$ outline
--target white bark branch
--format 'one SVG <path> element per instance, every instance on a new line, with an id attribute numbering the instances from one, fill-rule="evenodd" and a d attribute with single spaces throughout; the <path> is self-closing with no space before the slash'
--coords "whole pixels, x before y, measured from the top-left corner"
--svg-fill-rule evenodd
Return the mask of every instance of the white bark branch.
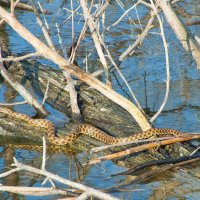
<path id="1" fill-rule="evenodd" d="M 57 175 L 51 173 L 45 170 L 41 170 L 24 164 L 19 162 L 14 158 L 14 164 L 11 165 L 17 167 L 17 169 L 28 171 L 32 173 L 33 173 L 45 176 L 49 179 L 60 182 L 61 183 L 67 185 L 71 187 L 76 188 L 83 191 L 88 191 L 89 189 L 91 196 L 99 198 L 103 200 L 119 200 L 119 199 L 108 194 L 104 193 L 100 191 L 86 186 L 80 183 L 77 183 L 63 178 Z"/>

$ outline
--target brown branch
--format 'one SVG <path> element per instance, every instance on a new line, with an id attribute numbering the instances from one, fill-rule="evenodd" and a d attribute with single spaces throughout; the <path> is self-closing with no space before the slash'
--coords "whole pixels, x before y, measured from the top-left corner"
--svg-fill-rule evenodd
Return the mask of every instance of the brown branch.
<path id="1" fill-rule="evenodd" d="M 110 160 L 117 158 L 118 158 L 129 155 L 133 153 L 134 153 L 146 150 L 148 149 L 157 148 L 161 146 L 166 145 L 173 144 L 178 142 L 182 142 L 195 139 L 199 139 L 200 138 L 200 134 L 195 134 L 197 135 L 191 134 L 189 135 L 185 135 L 177 137 L 175 137 L 171 139 L 160 141 L 158 142 L 154 142 L 147 144 L 142 145 L 135 147 L 122 151 L 115 153 L 100 157 L 92 159 L 86 164 L 91 165 L 99 163 L 103 161 Z"/>
<path id="2" fill-rule="evenodd" d="M 157 142 L 161 140 L 169 139 L 174 138 L 173 136 L 171 137 L 165 137 L 153 138 L 143 139 L 135 141 L 125 142 L 114 144 L 101 146 L 92 148 L 90 151 L 90 154 L 97 153 L 101 151 L 102 151 L 115 147 L 123 146 L 133 144 L 137 144 L 139 145 L 140 143 L 144 143 L 157 141 Z"/>

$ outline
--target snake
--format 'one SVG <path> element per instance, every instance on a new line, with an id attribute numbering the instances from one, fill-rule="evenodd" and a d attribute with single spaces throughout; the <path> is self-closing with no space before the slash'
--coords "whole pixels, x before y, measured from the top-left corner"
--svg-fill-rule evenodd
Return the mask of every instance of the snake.
<path id="1" fill-rule="evenodd" d="M 96 139 L 106 144 L 116 144 L 120 143 L 136 141 L 153 137 L 164 135 L 169 135 L 178 136 L 182 134 L 182 132 L 181 131 L 169 128 L 151 128 L 145 131 L 135 133 L 129 136 L 125 137 L 114 137 L 110 135 L 96 127 L 89 124 L 78 124 L 74 126 L 68 134 L 59 137 L 56 133 L 54 124 L 50 121 L 46 119 L 34 119 L 24 114 L 16 112 L 4 106 L 0 106 L 0 113 L 2 113 L 14 118 L 25 121 L 29 124 L 37 127 L 44 128 L 46 129 L 45 134 L 47 141 L 55 145 L 65 145 L 70 144 L 75 141 L 80 134 L 84 134 Z"/>

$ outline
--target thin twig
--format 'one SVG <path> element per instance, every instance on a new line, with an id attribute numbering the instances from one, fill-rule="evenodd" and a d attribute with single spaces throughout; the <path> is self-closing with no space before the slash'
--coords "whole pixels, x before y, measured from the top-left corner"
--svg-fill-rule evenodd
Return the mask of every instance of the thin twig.
<path id="1" fill-rule="evenodd" d="M 43 17 L 47 31 L 48 31 L 48 34 L 50 32 L 50 28 L 46 19 L 45 15 L 45 11 L 42 6 L 40 2 L 38 0 L 38 5 L 43 16 Z"/>
<path id="2" fill-rule="evenodd" d="M 10 3 L 10 7 L 11 13 L 14 17 L 14 0 L 11 0 Z"/>
<path id="3" fill-rule="evenodd" d="M 41 170 L 45 170 L 46 160 L 46 151 L 47 147 L 46 146 L 46 140 L 44 136 L 43 139 L 43 150 L 42 163 Z"/>
<path id="4" fill-rule="evenodd" d="M 24 60 L 28 58 L 33 57 L 41 56 L 41 54 L 36 52 L 34 53 L 32 53 L 17 57 L 11 56 L 10 56 L 6 58 L 0 58 L 0 62 L 3 61 L 15 61 L 13 62 Z"/>
<path id="5" fill-rule="evenodd" d="M 73 56 L 74 52 L 75 54 L 74 50 L 74 44 L 75 46 L 74 41 L 74 27 L 75 29 L 74 24 L 74 11 L 73 4 L 73 0 L 69 1 L 71 2 L 71 17 L 72 31 L 71 37 L 72 37 L 71 53 L 69 60 L 71 63 L 72 61 L 72 57 L 76 57 L 74 56 L 76 55 Z"/>
<path id="6" fill-rule="evenodd" d="M 162 104 L 159 109 L 156 113 L 150 120 L 151 123 L 158 117 L 164 108 L 167 102 L 169 94 L 170 78 L 170 68 L 169 61 L 168 46 L 165 36 L 164 30 L 163 23 L 161 20 L 156 7 L 154 4 L 153 0 L 150 0 L 152 7 L 152 8 L 154 11 L 158 20 L 160 27 L 161 34 L 162 38 L 165 51 L 166 68 L 166 87 L 165 96 L 163 101 Z"/>
<path id="7" fill-rule="evenodd" d="M 72 111 L 72 114 L 75 121 L 79 121 L 81 118 L 81 114 L 78 104 L 78 97 L 75 87 L 75 83 L 73 79 L 72 79 L 70 74 L 69 72 L 64 70 L 63 73 L 63 74 L 65 77 L 67 81 L 67 88 L 69 89 L 70 99 L 70 103 Z M 63 46 L 63 41 L 61 36 L 60 35 L 60 30 L 58 25 L 56 26 L 57 28 L 57 32 L 59 40 L 59 43 L 62 49 L 64 56 L 65 59 L 67 59 L 67 54 L 66 50 Z"/>
<path id="8" fill-rule="evenodd" d="M 140 4 L 141 0 L 140 0 L 131 7 L 123 13 L 123 14 L 117 21 L 107 28 L 108 31 L 111 27 L 115 26 L 120 22 L 121 22 L 122 19 L 126 16 L 127 16 L 128 12 L 129 12 L 133 9 L 139 4 Z"/>
<path id="9" fill-rule="evenodd" d="M 81 41 L 84 37 L 87 29 L 87 23 L 88 22 L 84 21 L 84 24 L 82 29 L 79 35 L 78 40 L 74 43 L 76 43 L 76 46 L 74 48 L 74 52 L 71 59 L 71 62 L 74 63 L 75 57 L 77 51 Z M 89 13 L 91 11 L 93 3 L 91 1 L 90 9 L 89 7 Z"/>
<path id="10" fill-rule="evenodd" d="M 21 0 L 16 0 L 14 4 L 14 7 L 16 7 L 20 1 Z"/>
<path id="11" fill-rule="evenodd" d="M 46 89 L 44 95 L 43 100 L 41 104 L 41 106 L 43 106 L 45 102 L 48 97 L 49 83 L 51 82 L 48 80 L 46 87 Z"/>
<path id="12" fill-rule="evenodd" d="M 11 170 L 10 170 L 1 174 L 0 173 L 0 178 L 2 178 L 12 174 L 16 172 L 22 170 L 18 168 L 16 168 Z"/>
<path id="13" fill-rule="evenodd" d="M 106 78 L 106 82 L 108 86 L 111 86 L 111 80 L 108 68 L 108 64 L 102 49 L 101 44 L 99 40 L 99 38 L 97 34 L 97 29 L 94 22 L 92 17 L 89 12 L 89 10 L 87 4 L 85 0 L 80 0 L 80 4 L 82 8 L 84 17 L 89 27 L 90 31 L 92 35 L 93 40 L 98 54 L 101 62 L 103 66 L 105 72 Z"/>
<path id="14" fill-rule="evenodd" d="M 20 105 L 27 104 L 27 101 L 21 101 L 23 102 L 19 102 L 7 103 L 0 103 L 0 106 L 11 106 Z"/>
<path id="15" fill-rule="evenodd" d="M 198 148 L 197 148 L 191 153 L 190 154 L 190 155 L 194 155 L 200 148 L 199 146 Z"/>

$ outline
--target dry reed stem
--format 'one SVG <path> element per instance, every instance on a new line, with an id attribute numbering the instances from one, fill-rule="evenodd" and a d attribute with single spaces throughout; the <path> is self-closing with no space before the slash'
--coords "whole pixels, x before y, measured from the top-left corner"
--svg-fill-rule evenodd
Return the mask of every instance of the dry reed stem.
<path id="1" fill-rule="evenodd" d="M 135 147 L 122 151 L 115 153 L 100 157 L 92 159 L 86 164 L 91 165 L 99 163 L 103 161 L 110 160 L 117 158 L 118 158 L 129 155 L 133 153 L 134 153 L 146 150 L 148 149 L 157 148 L 164 145 L 174 144 L 174 143 L 187 141 L 189 140 L 198 139 L 200 138 L 200 134 L 195 134 L 197 135 L 191 134 L 190 135 L 186 135 L 172 138 L 172 139 L 163 140 L 163 141 L 154 142 L 142 145 Z"/>

